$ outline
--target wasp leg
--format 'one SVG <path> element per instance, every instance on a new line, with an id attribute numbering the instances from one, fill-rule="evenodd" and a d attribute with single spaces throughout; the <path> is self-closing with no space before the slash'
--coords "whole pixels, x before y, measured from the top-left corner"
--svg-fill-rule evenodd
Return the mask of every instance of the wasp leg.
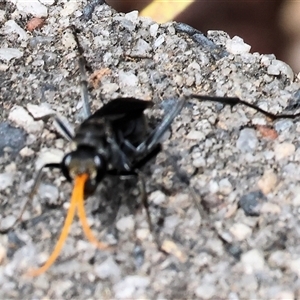
<path id="1" fill-rule="evenodd" d="M 178 166 L 177 161 L 173 158 L 171 153 L 170 152 L 166 150 L 167 155 L 171 165 L 174 170 L 176 176 L 180 181 L 180 182 L 184 183 L 189 190 L 191 196 L 195 206 L 196 206 L 197 209 L 201 218 L 204 218 L 202 217 L 207 215 L 207 214 L 201 204 L 201 200 L 194 189 L 190 186 L 190 179 L 186 173 Z"/>
<path id="2" fill-rule="evenodd" d="M 146 212 L 148 226 L 150 232 L 153 236 L 158 249 L 161 250 L 161 244 L 159 240 L 159 238 L 156 231 L 154 229 L 151 217 L 149 210 L 149 206 L 148 197 L 146 191 L 145 179 L 143 173 L 139 171 L 137 171 L 139 180 L 140 182 L 140 189 L 142 201 L 144 207 Z"/>
<path id="3" fill-rule="evenodd" d="M 71 124 L 68 123 L 66 119 L 61 117 L 61 116 L 56 115 L 54 121 L 54 126 L 59 134 L 61 134 L 66 140 L 71 141 L 73 140 L 74 136 L 74 130 Z"/>
<path id="4" fill-rule="evenodd" d="M 238 104 L 244 105 L 248 107 L 252 108 L 268 117 L 273 120 L 281 118 L 286 118 L 293 119 L 300 116 L 300 113 L 292 114 L 279 114 L 277 115 L 264 110 L 257 106 L 253 104 L 247 102 L 237 97 L 226 97 L 206 96 L 192 94 L 190 97 L 205 101 L 217 102 L 221 103 L 225 105 L 229 105 L 232 107 L 231 108 Z"/>
<path id="5" fill-rule="evenodd" d="M 61 164 L 57 163 L 50 163 L 45 165 L 39 170 L 32 189 L 30 193 L 22 207 L 18 217 L 17 217 L 15 221 L 11 226 L 0 231 L 0 233 L 6 233 L 12 229 L 17 223 L 21 221 L 22 217 L 29 202 L 32 201 L 33 197 L 35 194 L 42 178 L 43 173 L 42 172 L 44 168 L 52 168 L 50 169 L 57 168 L 61 169 Z"/>
<path id="6" fill-rule="evenodd" d="M 175 117 L 179 114 L 183 107 L 186 99 L 181 99 L 183 100 L 179 100 L 172 110 L 165 116 L 160 125 L 157 126 L 150 134 L 145 141 L 140 144 L 137 148 L 137 152 L 141 153 L 150 151 L 159 143 L 160 139 L 169 127 L 173 121 Z"/>
<path id="7" fill-rule="evenodd" d="M 79 56 L 78 60 L 78 64 L 80 73 L 80 75 L 81 97 L 83 105 L 84 119 L 87 119 L 90 115 L 91 117 L 91 111 L 89 102 L 88 89 L 88 84 L 86 72 L 86 66 L 85 68 L 86 62 L 83 53 L 84 53 L 83 49 L 81 46 L 77 35 L 75 26 L 71 25 L 69 28 L 71 29 L 77 46 Z"/>
<path id="8" fill-rule="evenodd" d="M 108 170 L 107 173 L 108 175 L 117 176 L 136 176 L 138 175 L 136 170 L 138 170 L 145 166 L 152 158 L 156 157 L 156 156 L 162 149 L 162 148 L 161 144 L 157 144 L 153 150 L 152 148 L 152 151 L 148 153 L 144 157 L 133 164 L 131 171 L 121 171 L 113 169 L 114 170 Z"/>

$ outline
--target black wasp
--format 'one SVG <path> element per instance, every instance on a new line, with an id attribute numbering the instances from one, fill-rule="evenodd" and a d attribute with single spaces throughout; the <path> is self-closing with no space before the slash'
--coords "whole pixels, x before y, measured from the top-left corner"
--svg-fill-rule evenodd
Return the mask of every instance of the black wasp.
<path id="1" fill-rule="evenodd" d="M 59 239 L 52 253 L 47 261 L 41 268 L 29 272 L 29 275 L 36 276 L 46 271 L 55 261 L 68 234 L 76 209 L 84 231 L 88 239 L 100 249 L 107 249 L 107 245 L 96 240 L 87 222 L 84 207 L 84 199 L 95 191 L 97 187 L 105 175 L 138 175 L 142 183 L 142 195 L 144 206 L 148 207 L 144 181 L 139 171 L 149 160 L 157 155 L 161 149 L 160 140 L 162 136 L 170 126 L 175 117 L 180 113 L 184 104 L 184 100 L 177 101 L 175 106 L 165 116 L 162 121 L 154 130 L 150 130 L 144 112 L 148 108 L 152 106 L 154 102 L 130 98 L 117 98 L 104 105 L 94 113 L 90 113 L 85 66 L 83 51 L 77 37 L 75 28 L 71 27 L 77 46 L 79 54 L 79 64 L 83 105 L 86 118 L 73 135 L 61 119 L 55 118 L 58 126 L 65 136 L 75 144 L 75 150 L 65 155 L 61 163 L 51 163 L 44 165 L 38 174 L 29 200 L 35 192 L 41 179 L 43 168 L 59 168 L 69 182 L 74 182 L 74 187 L 70 207 Z M 149 225 L 151 227 L 150 215 L 146 208 Z"/>
<path id="2" fill-rule="evenodd" d="M 108 245 L 96 240 L 87 222 L 84 207 L 84 199 L 93 193 L 105 175 L 133 175 L 138 176 L 142 184 L 142 199 L 145 206 L 149 225 L 151 228 L 151 223 L 148 206 L 144 180 L 141 174 L 140 169 L 161 151 L 160 139 L 170 126 L 174 119 L 181 111 L 187 98 L 193 98 L 203 101 L 211 101 L 220 102 L 231 107 L 240 104 L 250 107 L 264 114 L 273 120 L 279 118 L 296 118 L 300 113 L 294 115 L 288 114 L 276 115 L 261 109 L 254 105 L 235 97 L 227 98 L 196 95 L 192 95 L 176 101 L 176 105 L 167 113 L 161 122 L 154 130 L 150 130 L 144 111 L 152 106 L 154 102 L 130 98 L 117 98 L 104 105 L 94 113 L 90 113 L 85 65 L 82 49 L 77 37 L 75 29 L 71 26 L 79 53 L 79 65 L 83 106 L 86 118 L 73 135 L 68 128 L 60 118 L 55 119 L 64 136 L 75 144 L 75 150 L 65 155 L 61 163 L 50 163 L 43 166 L 37 176 L 29 200 L 33 197 L 41 179 L 43 168 L 57 168 L 61 170 L 67 180 L 74 183 L 71 202 L 61 234 L 53 251 L 46 263 L 38 269 L 28 272 L 32 277 L 42 274 L 55 262 L 66 239 L 76 211 L 77 210 L 84 232 L 88 239 L 100 249 L 107 249 Z M 22 209 L 21 216 L 25 208 L 26 203 Z"/>

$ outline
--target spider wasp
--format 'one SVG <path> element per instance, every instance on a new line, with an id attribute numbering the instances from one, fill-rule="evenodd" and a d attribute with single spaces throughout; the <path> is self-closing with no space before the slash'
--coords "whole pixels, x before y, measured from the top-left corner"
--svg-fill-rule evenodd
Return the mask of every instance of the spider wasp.
<path id="1" fill-rule="evenodd" d="M 106 175 L 114 175 L 119 176 L 133 175 L 138 177 L 142 184 L 141 194 L 146 211 L 148 223 L 151 231 L 151 222 L 145 190 L 145 184 L 140 169 L 161 151 L 160 139 L 169 128 L 175 118 L 181 111 L 187 100 L 193 98 L 202 101 L 214 101 L 233 107 L 239 103 L 254 109 L 272 119 L 283 118 L 294 118 L 300 116 L 300 113 L 275 115 L 247 102 L 235 97 L 217 97 L 192 94 L 176 101 L 176 105 L 166 114 L 159 125 L 154 129 L 150 131 L 144 111 L 152 106 L 154 102 L 131 98 L 118 98 L 110 101 L 92 114 L 90 110 L 84 57 L 82 48 L 80 44 L 74 27 L 70 26 L 74 36 L 79 54 L 78 62 L 80 71 L 82 100 L 86 119 L 80 124 L 74 136 L 61 119 L 56 116 L 55 120 L 64 136 L 75 144 L 75 150 L 66 154 L 60 163 L 48 163 L 39 170 L 31 193 L 22 210 L 18 221 L 23 214 L 27 202 L 32 198 L 38 187 L 45 168 L 60 169 L 67 180 L 74 183 L 70 205 L 62 231 L 52 253 L 44 265 L 27 273 L 31 276 L 37 276 L 47 271 L 56 260 L 68 235 L 74 216 L 77 211 L 84 233 L 90 242 L 100 249 L 108 249 L 108 245 L 97 240 L 93 234 L 88 224 L 84 207 L 84 199 L 95 192 L 98 185 Z"/>

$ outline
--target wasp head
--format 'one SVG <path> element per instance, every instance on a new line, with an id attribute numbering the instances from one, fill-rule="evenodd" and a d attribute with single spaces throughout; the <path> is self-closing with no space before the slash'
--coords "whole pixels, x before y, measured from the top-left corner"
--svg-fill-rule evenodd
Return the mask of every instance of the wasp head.
<path id="1" fill-rule="evenodd" d="M 83 146 L 79 146 L 76 150 L 65 155 L 62 162 L 62 171 L 67 180 L 72 181 L 79 175 L 84 174 L 88 174 L 88 179 L 85 184 L 84 190 L 84 194 L 87 196 L 94 192 L 98 184 L 104 176 L 106 172 L 106 162 L 103 156 L 98 153 L 93 147 Z"/>

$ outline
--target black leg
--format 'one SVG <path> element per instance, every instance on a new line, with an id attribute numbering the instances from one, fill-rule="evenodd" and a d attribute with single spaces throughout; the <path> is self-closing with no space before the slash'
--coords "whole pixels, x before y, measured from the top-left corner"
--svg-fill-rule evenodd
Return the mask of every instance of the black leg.
<path id="1" fill-rule="evenodd" d="M 172 167 L 174 170 L 176 176 L 180 181 L 180 182 L 184 183 L 189 190 L 190 194 L 192 197 L 194 204 L 196 207 L 198 211 L 201 218 L 203 218 L 206 214 L 205 210 L 204 209 L 201 204 L 201 200 L 195 191 L 191 186 L 190 188 L 190 180 L 187 174 L 182 170 L 181 170 L 176 161 L 172 156 L 172 154 L 168 151 L 166 151 L 166 152 L 168 156 L 168 160 L 172 166 Z"/>
<path id="2" fill-rule="evenodd" d="M 0 233 L 6 233 L 12 229 L 18 222 L 20 222 L 26 208 L 29 202 L 32 201 L 33 197 L 36 192 L 42 178 L 43 172 L 42 174 L 43 169 L 48 168 L 52 168 L 50 169 L 57 168 L 61 169 L 61 164 L 59 163 L 50 163 L 45 165 L 39 170 L 32 189 L 30 193 L 22 207 L 18 217 L 17 216 L 16 220 L 11 226 L 0 231 Z"/>
<path id="3" fill-rule="evenodd" d="M 54 120 L 55 124 L 57 128 L 56 129 L 66 140 L 71 141 L 73 140 L 74 134 L 72 131 L 71 126 L 67 121 L 62 118 L 58 116 L 56 116 Z"/>
<path id="4" fill-rule="evenodd" d="M 136 171 L 140 169 L 153 158 L 162 150 L 162 148 L 160 144 L 157 144 L 154 149 L 144 157 L 136 162 L 132 167 L 132 171 L 121 171 L 121 172 L 117 170 L 108 170 L 107 173 L 108 175 L 117 176 L 136 176 L 138 175 Z"/>
<path id="5" fill-rule="evenodd" d="M 142 153 L 152 151 L 153 147 L 154 147 L 159 143 L 160 139 L 166 131 L 170 126 L 174 119 L 181 111 L 185 103 L 186 99 L 184 97 L 184 99 L 177 101 L 177 103 L 173 109 L 165 116 L 160 125 L 157 126 L 150 134 L 145 141 L 140 144 L 137 148 L 137 152 Z"/>
<path id="6" fill-rule="evenodd" d="M 80 44 L 77 35 L 75 26 L 71 25 L 69 28 L 71 29 L 76 43 L 79 55 L 78 63 L 80 74 L 80 78 L 81 78 L 80 82 L 81 88 L 81 96 L 83 104 L 83 110 L 85 115 L 85 119 L 87 119 L 91 114 L 88 92 L 88 85 L 86 73 L 85 63 L 85 59 L 83 53 L 84 53 L 83 49 Z"/>
<path id="7" fill-rule="evenodd" d="M 140 187 L 142 202 L 146 212 L 147 220 L 148 225 L 150 233 L 152 234 L 159 250 L 161 250 L 161 244 L 159 240 L 158 236 L 155 230 L 154 229 L 151 217 L 149 210 L 149 206 L 148 197 L 146 191 L 145 179 L 143 173 L 137 170 L 138 176 L 140 182 L 141 188 Z"/>

